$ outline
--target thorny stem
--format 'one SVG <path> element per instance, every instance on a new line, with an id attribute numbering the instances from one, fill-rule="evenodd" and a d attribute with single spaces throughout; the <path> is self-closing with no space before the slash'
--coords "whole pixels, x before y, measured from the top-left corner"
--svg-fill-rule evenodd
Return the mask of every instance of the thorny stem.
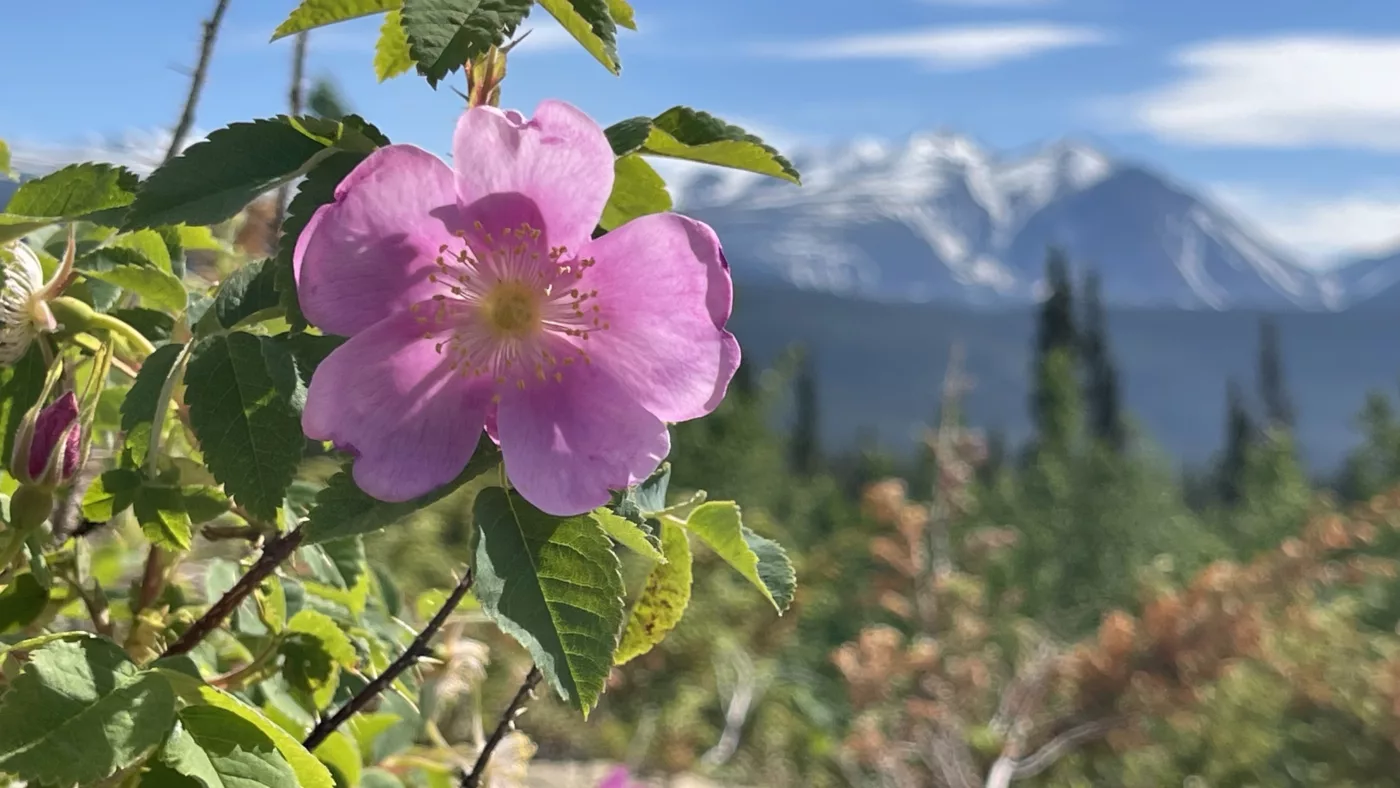
<path id="1" fill-rule="evenodd" d="M 222 623 L 301 543 L 305 536 L 302 526 L 298 527 L 268 542 L 261 555 L 249 570 L 197 620 L 193 623 L 177 641 L 166 648 L 161 657 L 168 657 L 189 652 Z"/>
<path id="2" fill-rule="evenodd" d="M 427 653 L 430 641 L 441 628 L 473 584 L 474 578 L 472 571 L 468 569 L 436 613 L 399 657 L 378 676 L 368 683 L 338 710 L 332 715 L 322 718 L 305 739 L 302 745 L 308 750 L 315 750 L 329 735 L 393 683 L 398 677 L 418 662 L 419 658 Z"/>
<path id="3" fill-rule="evenodd" d="M 195 112 L 203 87 L 220 25 L 229 4 L 229 0 L 217 0 L 211 18 L 203 24 L 204 32 L 202 37 L 196 69 L 192 75 L 190 89 L 163 161 L 168 162 L 180 152 L 184 140 L 194 123 Z"/>
<path id="4" fill-rule="evenodd" d="M 542 672 L 537 666 L 533 666 L 514 697 L 502 714 L 499 723 L 486 742 L 471 771 L 465 774 L 460 784 L 461 788 L 478 788 L 484 776 L 486 767 L 494 751 L 507 734 L 513 729 L 515 719 L 524 712 L 524 704 L 534 696 L 535 689 L 543 678 Z"/>

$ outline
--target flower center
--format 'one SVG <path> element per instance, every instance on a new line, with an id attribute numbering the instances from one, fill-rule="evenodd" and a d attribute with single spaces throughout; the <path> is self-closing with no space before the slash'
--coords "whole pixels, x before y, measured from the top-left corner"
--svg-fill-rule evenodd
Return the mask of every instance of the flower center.
<path id="1" fill-rule="evenodd" d="M 541 326 L 541 313 L 538 290 L 518 281 L 503 281 L 498 283 L 486 293 L 481 305 L 482 314 L 487 324 L 498 338 L 524 338 L 534 333 Z"/>

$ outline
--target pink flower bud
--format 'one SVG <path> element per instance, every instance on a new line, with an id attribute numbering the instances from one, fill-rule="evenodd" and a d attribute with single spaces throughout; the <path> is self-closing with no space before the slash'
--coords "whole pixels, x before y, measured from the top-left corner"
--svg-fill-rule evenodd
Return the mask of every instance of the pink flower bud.
<path id="1" fill-rule="evenodd" d="M 81 452 L 81 441 L 78 400 L 73 392 L 69 391 L 60 396 L 57 400 L 39 410 L 36 416 L 31 409 L 17 436 L 11 463 L 11 472 L 21 483 L 51 487 L 55 487 L 72 479 L 78 468 Z"/>

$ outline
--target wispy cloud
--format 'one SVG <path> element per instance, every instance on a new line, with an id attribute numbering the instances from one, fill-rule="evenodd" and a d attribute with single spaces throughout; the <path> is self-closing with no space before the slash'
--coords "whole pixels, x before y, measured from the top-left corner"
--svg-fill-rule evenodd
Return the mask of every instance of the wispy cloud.
<path id="1" fill-rule="evenodd" d="M 876 32 L 836 37 L 756 44 L 752 49 L 756 55 L 799 60 L 900 60 L 916 62 L 940 69 L 963 70 L 986 68 L 1012 61 L 1026 59 L 1052 51 L 1107 43 L 1112 37 L 1098 28 L 1042 23 L 1018 23 L 937 27 L 903 31 Z"/>
<path id="2" fill-rule="evenodd" d="M 1202 146 L 1277 148 L 1337 147 L 1400 151 L 1400 85 L 1394 76 L 1400 72 L 1400 37 L 1323 36 L 1302 34 L 1244 39 L 1226 39 L 1196 44 L 1178 51 L 1172 59 L 1185 73 L 1176 81 L 1129 98 L 1129 124 L 1170 142 Z"/>
<path id="3" fill-rule="evenodd" d="M 1222 205 L 1249 219 L 1270 235 L 1303 255 L 1305 261 L 1319 267 L 1326 267 L 1344 258 L 1390 251 L 1400 244 L 1400 188 L 1379 188 L 1329 195 L 1309 194 L 1268 189 L 1246 184 L 1218 184 L 1210 189 L 1213 198 Z"/>

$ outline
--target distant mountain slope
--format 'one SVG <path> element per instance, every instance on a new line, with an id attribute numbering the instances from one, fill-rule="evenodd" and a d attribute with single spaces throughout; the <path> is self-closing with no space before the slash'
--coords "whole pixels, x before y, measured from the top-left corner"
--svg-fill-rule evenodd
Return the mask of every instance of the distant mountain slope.
<path id="1" fill-rule="evenodd" d="M 1034 313 L 1032 309 L 990 310 L 919 304 L 880 304 L 810 291 L 749 285 L 740 287 L 731 324 L 742 342 L 748 363 L 765 364 L 793 342 L 808 345 L 816 360 L 824 438 L 828 446 L 849 447 L 862 427 L 874 427 L 886 445 L 908 451 L 920 426 L 931 417 L 952 341 L 962 341 L 976 388 L 966 404 L 973 425 L 1002 428 L 1017 440 L 1028 435 L 1027 386 Z M 1131 309 L 1109 312 L 1110 341 L 1123 378 L 1127 406 L 1156 443 L 1176 459 L 1194 462 L 1206 460 L 1221 445 L 1225 383 L 1231 376 L 1253 389 L 1259 313 Z M 1358 440 L 1351 424 L 1370 389 L 1400 394 L 1400 309 L 1356 309 L 1337 313 L 1278 313 L 1286 376 L 1298 414 L 1298 437 L 1307 462 L 1316 469 L 1332 469 Z"/>
<path id="2" fill-rule="evenodd" d="M 1048 244 L 1060 245 L 1077 264 L 1099 267 L 1108 301 L 1119 305 L 1193 308 L 1336 309 L 1345 301 L 1333 281 L 1310 272 L 1285 253 L 1252 236 L 1238 221 L 1180 185 L 1142 167 L 1119 162 L 1082 143 L 1060 142 L 1014 160 L 994 157 L 963 136 L 940 133 L 915 135 L 898 147 L 869 141 L 797 154 L 805 186 L 721 173 L 701 175 L 677 187 L 680 208 L 716 226 L 732 260 L 746 263 L 753 278 L 879 300 L 950 301 L 987 305 L 1023 304 L 1035 300 Z"/>

